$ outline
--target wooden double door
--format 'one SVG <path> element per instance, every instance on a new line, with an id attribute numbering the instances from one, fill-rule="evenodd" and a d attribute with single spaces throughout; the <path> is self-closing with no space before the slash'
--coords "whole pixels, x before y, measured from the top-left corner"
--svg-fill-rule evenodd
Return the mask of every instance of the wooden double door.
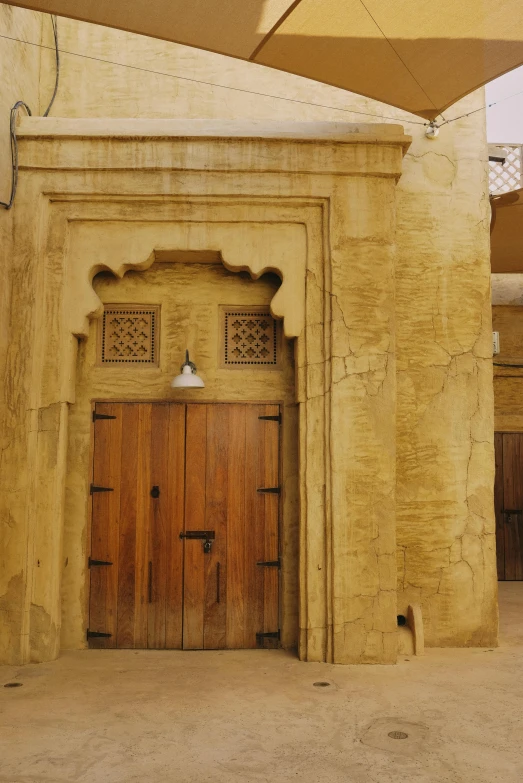
<path id="1" fill-rule="evenodd" d="M 90 573 L 89 645 L 98 648 L 206 649 L 245 648 L 277 645 L 279 628 L 279 474 L 280 406 L 265 404 L 97 403 L 94 412 L 94 454 L 91 490 L 92 506 Z"/>
<path id="2" fill-rule="evenodd" d="M 499 581 L 523 580 L 523 433 L 495 433 L 495 453 L 496 467 L 495 490 L 496 533 L 497 568 Z"/>

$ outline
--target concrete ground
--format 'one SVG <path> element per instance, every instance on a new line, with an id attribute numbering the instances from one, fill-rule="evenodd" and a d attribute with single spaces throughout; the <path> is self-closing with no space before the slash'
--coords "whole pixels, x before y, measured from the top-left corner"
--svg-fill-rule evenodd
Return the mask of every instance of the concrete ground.
<path id="1" fill-rule="evenodd" d="M 283 651 L 179 652 L 145 651 L 90 651 L 67 653 L 54 663 L 16 667 L 0 667 L 0 684 L 20 682 L 22 687 L 0 689 L 0 783 L 207 783 L 261 782 L 339 783 L 522 783 L 523 774 L 523 583 L 500 584 L 502 645 L 497 649 L 429 650 L 424 658 L 402 658 L 396 666 L 340 666 L 302 663 Z M 392 739 L 388 732 L 401 732 L 408 737 Z"/>

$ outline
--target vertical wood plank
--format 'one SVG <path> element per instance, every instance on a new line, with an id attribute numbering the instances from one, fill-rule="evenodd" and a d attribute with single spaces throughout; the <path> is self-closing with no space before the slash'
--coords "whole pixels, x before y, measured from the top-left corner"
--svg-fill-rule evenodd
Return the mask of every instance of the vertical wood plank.
<path id="1" fill-rule="evenodd" d="M 95 566 L 90 569 L 90 585 L 89 630 L 97 632 L 111 633 L 111 638 L 92 638 L 89 642 L 90 648 L 114 648 L 117 644 L 117 621 L 119 550 L 118 533 L 120 506 L 121 445 L 122 431 L 121 405 L 113 403 L 96 404 L 96 412 L 117 417 L 114 419 L 96 420 L 94 427 L 94 445 L 93 484 L 100 486 L 112 487 L 113 491 L 92 494 L 91 559 L 113 562 L 111 566 Z"/>
<path id="2" fill-rule="evenodd" d="M 204 555 L 205 579 L 204 642 L 204 649 L 223 649 L 226 645 L 226 620 L 227 598 L 226 592 L 227 578 L 227 505 L 228 483 L 227 471 L 228 465 L 229 406 L 222 404 L 207 405 L 207 446 L 206 469 L 206 519 L 204 529 L 214 530 L 215 538 L 210 552 Z"/>
<path id="3" fill-rule="evenodd" d="M 280 423 L 273 421 L 261 421 L 264 425 L 263 450 L 261 457 L 262 468 L 264 475 L 263 480 L 264 486 L 280 486 L 279 442 L 280 438 Z M 271 561 L 277 560 L 279 556 L 279 521 L 281 502 L 281 495 L 266 495 L 264 506 L 264 561 Z M 273 632 L 279 630 L 279 568 L 264 568 L 263 607 L 263 632 Z M 279 406 L 271 406 L 267 405 L 262 415 L 277 416 L 280 412 Z M 279 642 L 272 640 L 266 640 L 265 646 L 277 646 Z"/>
<path id="4" fill-rule="evenodd" d="M 504 433 L 503 438 L 503 467 L 505 519 L 504 523 L 505 553 L 505 580 L 523 580 L 523 447 L 523 435 L 515 433 Z M 508 514 L 507 510 L 522 512 Z"/>
<path id="5" fill-rule="evenodd" d="M 227 535 L 227 614 L 226 645 L 228 649 L 238 649 L 246 646 L 244 632 L 245 548 L 246 526 L 245 489 L 246 423 L 247 405 L 229 405 L 229 430 L 228 437 L 229 443 L 227 460 L 228 502 Z"/>
<path id="6" fill-rule="evenodd" d="M 505 543 L 504 520 L 503 507 L 504 509 L 503 484 L 503 433 L 495 433 L 494 439 L 495 453 L 495 475 L 494 498 L 496 526 L 496 546 L 497 568 L 498 580 L 505 580 Z"/>
<path id="7" fill-rule="evenodd" d="M 505 580 L 523 580 L 523 442 L 523 436 L 518 433 L 504 433 L 503 438 L 503 499 L 505 511 L 504 517 L 505 541 Z M 520 512 L 508 514 L 506 510 Z"/>
<path id="8" fill-rule="evenodd" d="M 149 571 L 149 534 L 151 506 L 150 502 L 151 474 L 151 452 L 150 448 L 151 430 L 152 404 L 139 403 L 138 408 L 138 460 L 136 502 L 136 540 L 135 563 L 135 600 L 134 647 L 143 649 L 148 647 L 148 593 Z"/>
<path id="9" fill-rule="evenodd" d="M 167 562 L 166 585 L 166 615 L 165 644 L 168 649 L 181 649 L 182 645 L 183 572 L 183 541 L 178 537 L 184 528 L 185 459 L 185 427 L 186 405 L 171 403 L 169 407 L 169 441 L 167 493 L 167 531 L 166 544 Z"/>
<path id="10" fill-rule="evenodd" d="M 206 453 L 207 431 L 207 405 L 188 404 L 186 413 L 185 530 L 204 530 L 206 519 Z M 202 540 L 184 540 L 184 587 L 183 610 L 183 649 L 203 649 L 204 643 L 205 565 Z"/>
<path id="11" fill-rule="evenodd" d="M 176 481 L 176 476 L 170 473 L 169 449 L 170 427 L 170 417 L 169 404 L 157 403 L 151 406 L 150 473 L 149 502 L 148 580 L 147 591 L 147 619 L 148 649 L 165 649 L 166 643 L 167 562 L 168 529 L 171 523 L 169 516 L 170 505 L 169 500 L 169 484 Z M 159 497 L 151 497 L 153 486 L 158 487 Z"/>
<path id="12" fill-rule="evenodd" d="M 139 404 L 122 404 L 120 408 L 122 425 L 121 452 L 120 507 L 119 542 L 118 609 L 117 648 L 132 648 L 136 646 L 135 637 L 135 609 L 137 510 L 138 454 L 141 447 L 139 435 Z"/>
<path id="13" fill-rule="evenodd" d="M 264 560 L 264 522 L 265 496 L 257 491 L 264 486 L 264 473 L 262 469 L 263 451 L 264 423 L 257 418 L 263 414 L 264 406 L 248 405 L 246 416 L 246 451 L 244 472 L 246 517 L 245 538 L 243 543 L 245 560 L 244 585 L 244 643 L 246 648 L 253 648 L 257 646 L 256 634 L 263 631 L 263 602 L 264 568 L 257 566 L 257 562 Z"/>

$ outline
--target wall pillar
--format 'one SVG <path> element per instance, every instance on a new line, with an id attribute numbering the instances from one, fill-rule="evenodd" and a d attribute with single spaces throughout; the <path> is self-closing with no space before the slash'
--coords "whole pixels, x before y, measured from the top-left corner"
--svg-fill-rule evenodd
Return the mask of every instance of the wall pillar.
<path id="1" fill-rule="evenodd" d="M 307 620 L 301 636 L 301 657 L 308 660 L 327 660 L 336 663 L 380 662 L 389 663 L 396 661 L 395 447 L 396 399 L 394 340 L 394 181 L 387 179 L 364 182 L 346 179 L 334 185 L 330 216 L 332 250 L 323 272 L 323 334 L 313 313 L 320 309 L 317 280 L 308 285 L 305 349 L 307 360 L 302 418 L 303 497 L 309 529 L 303 532 L 303 547 L 306 554 L 302 570 L 302 614 Z M 323 440 L 325 460 L 322 465 L 316 455 Z M 321 513 L 325 520 L 324 531 L 316 523 Z"/>

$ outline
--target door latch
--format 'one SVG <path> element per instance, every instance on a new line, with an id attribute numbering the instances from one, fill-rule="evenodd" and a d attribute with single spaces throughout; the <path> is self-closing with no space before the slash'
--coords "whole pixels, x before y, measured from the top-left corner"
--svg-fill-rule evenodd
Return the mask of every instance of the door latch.
<path id="1" fill-rule="evenodd" d="M 197 539 L 204 540 L 203 549 L 204 553 L 210 553 L 212 545 L 212 543 L 215 538 L 215 531 L 186 531 L 179 534 L 179 539 Z"/>

